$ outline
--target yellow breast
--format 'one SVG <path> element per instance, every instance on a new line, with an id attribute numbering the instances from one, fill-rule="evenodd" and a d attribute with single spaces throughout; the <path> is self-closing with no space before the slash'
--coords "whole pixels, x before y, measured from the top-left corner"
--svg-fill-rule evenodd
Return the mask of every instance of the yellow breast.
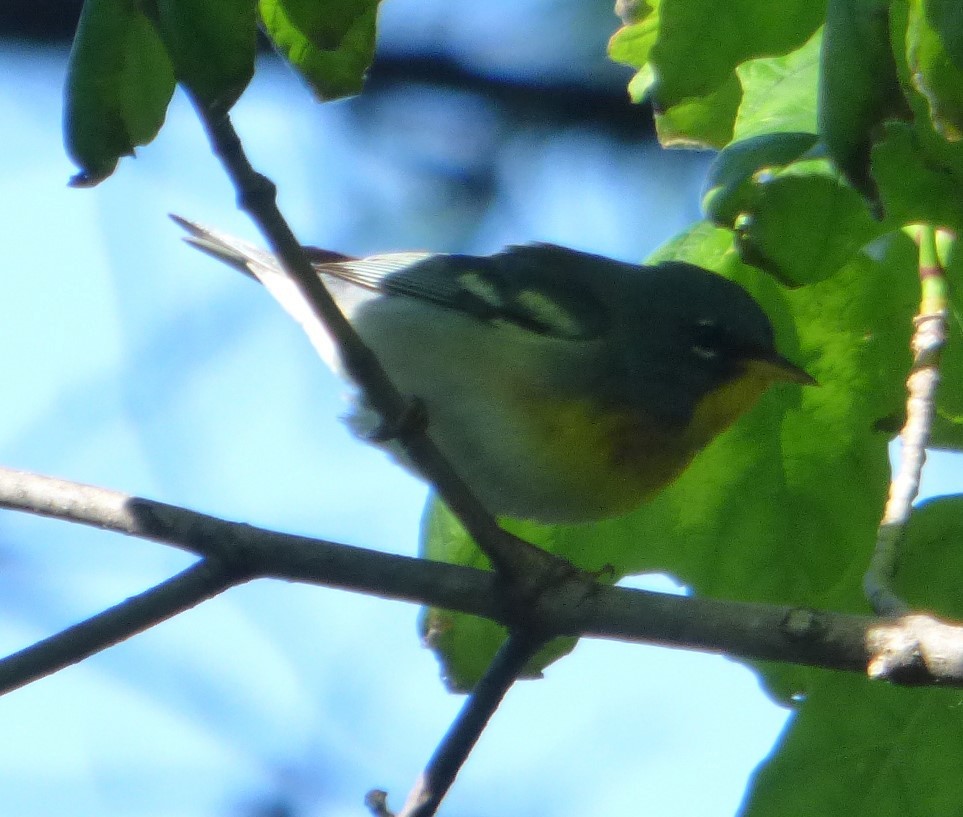
<path id="1" fill-rule="evenodd" d="M 525 427 L 519 430 L 519 436 L 531 442 L 532 479 L 541 483 L 546 495 L 551 494 L 568 504 L 568 515 L 574 518 L 615 516 L 633 510 L 674 480 L 705 445 L 754 405 L 772 380 L 749 372 L 708 395 L 695 407 L 689 425 L 668 426 L 659 423 L 651 416 L 635 408 L 604 409 L 586 399 L 562 402 L 528 397 L 518 415 L 525 418 Z"/>

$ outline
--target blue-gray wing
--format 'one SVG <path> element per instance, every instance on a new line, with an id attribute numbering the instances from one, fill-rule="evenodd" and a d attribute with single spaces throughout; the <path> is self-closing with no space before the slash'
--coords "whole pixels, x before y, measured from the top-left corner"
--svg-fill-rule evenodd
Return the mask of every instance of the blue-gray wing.
<path id="1" fill-rule="evenodd" d="M 408 252 L 383 254 L 354 259 L 336 253 L 307 249 L 316 270 L 325 277 L 350 286 L 334 286 L 332 293 L 341 307 L 350 313 L 355 306 L 376 295 L 411 297 L 461 312 L 484 322 L 510 322 L 535 333 L 571 340 L 592 340 L 609 331 L 611 318 L 604 305 L 595 279 L 611 279 L 613 273 L 623 274 L 628 265 L 549 244 L 513 246 L 496 255 L 486 257 Z M 232 236 L 174 216 L 189 233 L 189 243 L 263 282 L 291 312 L 293 296 L 281 299 L 282 290 L 290 289 L 273 255 Z"/>
<path id="2" fill-rule="evenodd" d="M 592 277 L 592 264 L 598 258 L 551 245 L 534 245 L 522 247 L 512 247 L 497 255 L 485 257 L 415 253 L 398 253 L 317 265 L 319 271 L 383 294 L 417 298 L 439 306 L 459 311 L 486 322 L 508 321 L 536 333 L 570 339 L 592 339 L 603 333 L 608 325 L 606 313 L 596 290 L 586 284 Z"/>

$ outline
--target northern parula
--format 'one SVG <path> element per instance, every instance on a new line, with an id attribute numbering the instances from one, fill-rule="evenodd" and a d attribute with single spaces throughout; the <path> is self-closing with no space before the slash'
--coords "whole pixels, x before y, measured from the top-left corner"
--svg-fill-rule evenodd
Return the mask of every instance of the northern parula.
<path id="1" fill-rule="evenodd" d="M 343 312 L 401 392 L 418 397 L 427 411 L 427 433 L 491 513 L 550 523 L 595 521 L 633 510 L 679 475 L 698 451 L 746 412 L 773 382 L 815 383 L 806 372 L 777 353 L 770 321 L 756 301 L 736 283 L 694 265 L 677 261 L 642 267 L 545 243 L 511 247 L 491 257 L 421 253 L 396 253 L 357 258 L 311 249 L 313 265 Z M 337 368 L 337 354 L 331 342 L 273 256 L 238 239 L 177 218 L 189 232 L 188 242 L 258 279 L 307 332 L 323 358 Z M 348 421 L 359 431 L 372 427 L 370 411 L 359 405 Z"/>

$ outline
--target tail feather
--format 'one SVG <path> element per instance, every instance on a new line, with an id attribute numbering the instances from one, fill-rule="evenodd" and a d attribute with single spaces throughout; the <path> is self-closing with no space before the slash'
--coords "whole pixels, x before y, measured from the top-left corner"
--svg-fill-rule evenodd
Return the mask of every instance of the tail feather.
<path id="1" fill-rule="evenodd" d="M 288 314 L 301 326 L 324 361 L 336 371 L 341 371 L 335 347 L 325 327 L 316 316 L 312 307 L 304 298 L 296 284 L 284 273 L 279 263 L 273 255 L 243 240 L 172 214 L 171 218 L 188 233 L 184 240 L 189 244 L 260 282 Z M 322 275 L 342 311 L 351 307 L 357 298 L 345 297 L 345 293 L 334 292 L 328 275 Z"/>
<path id="2" fill-rule="evenodd" d="M 264 273 L 280 273 L 280 267 L 274 256 L 258 247 L 235 237 L 183 218 L 171 213 L 170 218 L 188 233 L 184 241 L 194 247 L 256 280 L 261 280 Z"/>

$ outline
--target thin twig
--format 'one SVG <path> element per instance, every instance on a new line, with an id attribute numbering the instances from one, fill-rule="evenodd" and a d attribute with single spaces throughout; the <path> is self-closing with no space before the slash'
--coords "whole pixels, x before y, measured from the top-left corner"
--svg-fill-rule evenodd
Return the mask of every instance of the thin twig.
<path id="1" fill-rule="evenodd" d="M 945 275 L 939 260 L 934 227 L 924 226 L 918 232 L 921 301 L 919 313 L 914 319 L 915 329 L 911 344 L 914 357 L 907 385 L 906 421 L 900 433 L 901 449 L 900 466 L 891 481 L 888 499 L 878 531 L 875 549 L 863 582 L 865 594 L 876 614 L 890 616 L 906 614 L 910 608 L 892 589 L 898 563 L 900 547 L 905 536 L 914 501 L 917 497 L 935 410 L 936 393 L 940 378 L 939 364 L 947 333 L 947 293 Z"/>
<path id="2" fill-rule="evenodd" d="M 504 696 L 517 679 L 543 642 L 525 633 L 513 633 L 504 643 L 479 681 L 426 766 L 397 817 L 432 817 L 437 809 Z M 376 796 L 376 792 L 370 792 L 366 800 L 375 817 L 379 815 L 378 806 L 387 811 L 384 799 Z"/>
<path id="3" fill-rule="evenodd" d="M 248 578 L 234 566 L 202 560 L 175 576 L 94 616 L 0 660 L 0 695 L 4 694 L 67 667 L 193 607 L 233 586 L 244 582 Z"/>
<path id="4" fill-rule="evenodd" d="M 385 428 L 391 429 L 412 463 L 437 491 L 440 497 L 517 595 L 526 597 L 565 572 L 568 567 L 566 562 L 513 536 L 502 529 L 440 452 L 425 432 L 424 424 L 405 423 L 405 418 L 411 415 L 411 396 L 404 396 L 395 388 L 373 353 L 366 346 L 340 311 L 277 207 L 275 185 L 251 166 L 228 115 L 214 115 L 200 100 L 194 100 L 195 107 L 204 125 L 213 148 L 237 190 L 240 207 L 246 211 L 261 231 L 285 272 L 295 284 L 316 318 L 335 341 L 345 370 L 363 391 L 365 400 L 381 417 Z"/>

